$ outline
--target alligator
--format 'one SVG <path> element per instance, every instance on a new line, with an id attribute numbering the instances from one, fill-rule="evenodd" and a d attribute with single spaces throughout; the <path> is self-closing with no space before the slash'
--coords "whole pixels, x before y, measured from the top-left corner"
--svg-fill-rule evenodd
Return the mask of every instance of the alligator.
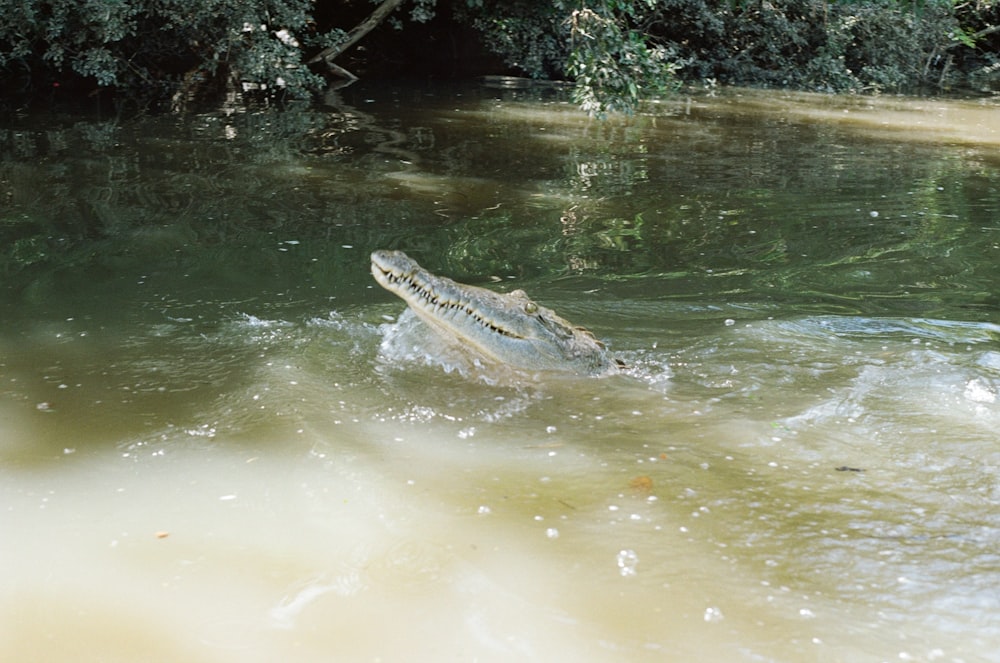
<path id="1" fill-rule="evenodd" d="M 422 268 L 403 252 L 380 250 L 371 254 L 371 273 L 381 286 L 404 300 L 417 316 L 446 339 L 487 360 L 522 370 L 556 370 L 588 375 L 599 375 L 615 372 L 622 364 L 609 356 L 604 344 L 586 329 L 576 326 L 531 299 L 520 289 L 504 294 L 483 288 L 459 283 L 445 277 L 437 276 Z"/>

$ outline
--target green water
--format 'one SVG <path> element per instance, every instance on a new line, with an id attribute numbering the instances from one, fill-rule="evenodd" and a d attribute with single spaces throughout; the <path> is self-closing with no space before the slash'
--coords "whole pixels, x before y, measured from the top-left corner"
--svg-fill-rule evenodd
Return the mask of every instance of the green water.
<path id="1" fill-rule="evenodd" d="M 3 660 L 554 660 L 607 661 L 990 660 L 1000 646 L 1000 515 L 1000 122 L 995 103 L 733 92 L 665 101 L 628 120 L 590 121 L 554 94 L 469 87 L 384 88 L 358 85 L 330 96 L 323 108 L 113 120 L 65 116 L 11 118 L 0 136 L 0 618 Z M 401 248 L 433 272 L 497 290 L 519 289 L 602 338 L 629 368 L 606 379 L 499 373 L 463 366 L 370 277 L 367 256 L 376 248 Z"/>

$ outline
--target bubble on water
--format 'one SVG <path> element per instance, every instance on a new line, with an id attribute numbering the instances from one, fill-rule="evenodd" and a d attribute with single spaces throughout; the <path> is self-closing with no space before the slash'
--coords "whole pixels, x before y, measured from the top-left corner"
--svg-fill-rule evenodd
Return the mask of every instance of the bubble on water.
<path id="1" fill-rule="evenodd" d="M 636 568 L 639 561 L 638 555 L 632 549 L 622 549 L 617 553 L 616 560 L 620 574 L 624 577 L 633 576 L 637 573 Z"/>
<path id="2" fill-rule="evenodd" d="M 477 512 L 479 515 L 487 515 L 491 513 L 491 509 L 490 507 L 485 505 L 482 505 L 478 507 Z"/>
<path id="3" fill-rule="evenodd" d="M 724 618 L 721 610 L 718 607 L 713 606 L 706 608 L 704 614 L 704 621 L 710 623 L 720 622 Z"/>
<path id="4" fill-rule="evenodd" d="M 559 537 L 559 532 L 557 528 L 550 528 L 552 527 L 546 529 L 545 533 L 548 539 L 555 539 Z"/>
<path id="5" fill-rule="evenodd" d="M 724 325 L 727 326 L 734 326 L 737 322 L 733 319 L 729 318 L 724 321 Z"/>

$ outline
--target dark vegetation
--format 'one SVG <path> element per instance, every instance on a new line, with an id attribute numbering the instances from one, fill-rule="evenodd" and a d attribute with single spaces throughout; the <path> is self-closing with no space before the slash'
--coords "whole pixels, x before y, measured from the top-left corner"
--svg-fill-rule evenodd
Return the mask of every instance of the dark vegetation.
<path id="1" fill-rule="evenodd" d="M 135 0 L 0 0 L 0 78 L 8 96 L 39 100 L 49 95 L 108 93 L 134 102 L 183 108 L 191 102 L 230 95 L 268 98 L 309 97 L 331 81 L 367 75 L 441 76 L 502 73 L 574 80 L 577 100 L 587 111 L 631 110 L 641 97 L 683 83 L 699 85 L 736 84 L 844 92 L 900 91 L 918 88 L 992 90 L 1000 79 L 1000 0 L 574 0 Z"/>

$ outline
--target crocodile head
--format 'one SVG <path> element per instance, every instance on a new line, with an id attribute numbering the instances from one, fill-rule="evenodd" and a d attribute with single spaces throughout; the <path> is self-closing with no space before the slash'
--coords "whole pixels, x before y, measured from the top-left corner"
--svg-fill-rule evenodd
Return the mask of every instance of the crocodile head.
<path id="1" fill-rule="evenodd" d="M 606 373 L 618 366 L 608 355 L 604 346 L 589 331 L 573 325 L 550 310 L 532 301 L 522 289 L 505 294 L 464 284 L 430 273 L 400 251 L 375 251 L 371 256 L 371 272 L 380 285 L 403 299 L 418 316 L 446 338 L 481 356 L 515 368 L 569 371 L 584 374 Z"/>

